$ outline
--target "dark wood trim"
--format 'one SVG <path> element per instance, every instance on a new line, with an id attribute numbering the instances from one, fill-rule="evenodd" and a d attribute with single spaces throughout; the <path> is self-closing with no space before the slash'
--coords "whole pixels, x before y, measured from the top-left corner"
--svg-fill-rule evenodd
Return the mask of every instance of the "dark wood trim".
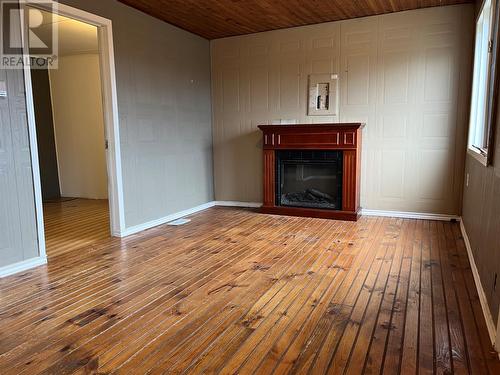
<path id="1" fill-rule="evenodd" d="M 264 165 L 263 182 L 263 205 L 262 212 L 274 214 L 291 215 L 346 220 L 358 220 L 361 211 L 360 202 L 360 183 L 362 131 L 364 124 L 360 123 L 344 123 L 342 124 L 310 124 L 288 125 L 260 125 L 259 127 L 263 132 L 263 161 Z M 276 167 L 276 159 L 275 154 L 276 150 L 287 150 L 343 150 L 343 173 L 342 210 L 313 209 L 277 206 L 275 201 Z"/>
<path id="2" fill-rule="evenodd" d="M 263 205 L 271 207 L 275 205 L 275 152 L 271 150 L 264 150 L 264 176 Z"/>
<path id="3" fill-rule="evenodd" d="M 361 216 L 361 207 L 356 211 L 347 211 L 312 209 L 302 208 L 288 207 L 275 206 L 271 207 L 262 207 L 260 212 L 267 214 L 283 215 L 288 216 L 310 217 L 328 219 L 332 219 L 350 221 L 357 221 Z"/>
<path id="4" fill-rule="evenodd" d="M 357 130 L 358 137 L 356 153 L 356 163 L 357 161 L 356 169 L 357 173 L 356 174 L 356 200 L 355 207 L 361 207 L 361 184 L 362 154 L 361 156 L 362 150 L 362 127 Z"/>
<path id="5" fill-rule="evenodd" d="M 258 125 L 258 128 L 263 131 L 267 131 L 286 130 L 292 132 L 299 130 L 309 130 L 315 129 L 328 130 L 326 129 L 335 130 L 349 130 L 361 128 L 364 128 L 365 124 L 357 122 L 350 123 L 335 123 L 313 124 L 304 124 L 282 125 Z"/>
<path id="6" fill-rule="evenodd" d="M 357 123 L 346 123 L 342 124 L 316 124 L 306 125 L 302 124 L 298 125 L 260 125 L 259 127 L 263 132 L 263 148 L 267 150 L 274 149 L 309 149 L 324 150 L 349 149 L 356 150 L 358 146 L 358 130 L 363 128 L 365 124 Z"/>
<path id="7" fill-rule="evenodd" d="M 356 163 L 356 150 L 343 150 L 343 165 L 342 206 L 343 211 L 351 212 L 356 210 L 356 176 L 357 172 Z"/>

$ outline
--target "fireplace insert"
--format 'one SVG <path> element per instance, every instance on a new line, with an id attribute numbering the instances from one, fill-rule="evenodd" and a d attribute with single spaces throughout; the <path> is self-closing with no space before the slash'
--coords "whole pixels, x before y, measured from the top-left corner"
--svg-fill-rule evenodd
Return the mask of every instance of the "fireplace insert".
<path id="1" fill-rule="evenodd" d="M 342 187 L 343 151 L 295 150 L 276 151 L 276 205 L 280 206 L 336 210 L 342 210 Z"/>

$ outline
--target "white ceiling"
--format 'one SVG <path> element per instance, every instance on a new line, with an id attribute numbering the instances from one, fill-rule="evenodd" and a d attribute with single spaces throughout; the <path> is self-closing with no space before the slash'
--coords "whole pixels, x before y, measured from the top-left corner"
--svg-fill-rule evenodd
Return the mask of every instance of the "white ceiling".
<path id="1" fill-rule="evenodd" d="M 87 53 L 98 53 L 98 46 L 97 27 L 92 25 L 59 15 L 53 14 L 37 9 L 30 9 L 30 12 L 39 12 L 39 16 L 35 15 L 35 19 L 38 17 L 43 17 L 43 21 L 40 18 L 41 26 L 36 29 L 38 35 L 52 32 L 51 24 L 56 24 L 58 31 L 58 44 L 59 48 L 58 52 L 59 56 L 71 55 Z"/>

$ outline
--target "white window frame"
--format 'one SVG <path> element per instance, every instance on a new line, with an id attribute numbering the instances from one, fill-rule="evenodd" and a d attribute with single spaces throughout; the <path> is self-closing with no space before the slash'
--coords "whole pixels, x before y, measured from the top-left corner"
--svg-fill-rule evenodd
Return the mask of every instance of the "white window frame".
<path id="1" fill-rule="evenodd" d="M 497 18 L 497 6 L 498 0 L 484 0 L 480 11 L 476 21 L 476 28 L 474 56 L 473 84 L 472 89 L 468 144 L 468 153 L 484 165 L 487 166 L 490 160 L 489 152 L 491 149 L 490 145 L 491 139 L 492 124 L 495 119 L 496 99 L 496 52 L 497 46 L 496 35 L 498 31 L 496 22 Z"/>

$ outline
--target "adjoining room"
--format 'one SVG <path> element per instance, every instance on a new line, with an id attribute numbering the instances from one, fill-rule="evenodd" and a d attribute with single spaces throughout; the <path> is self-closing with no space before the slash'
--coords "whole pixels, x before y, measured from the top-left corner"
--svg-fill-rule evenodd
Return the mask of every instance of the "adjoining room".
<path id="1" fill-rule="evenodd" d="M 41 24 L 39 31 L 49 33 L 56 22 L 58 30 L 58 69 L 32 69 L 31 73 L 35 113 L 45 229 L 46 251 L 49 257 L 61 254 L 109 237 L 110 233 L 104 118 L 101 92 L 102 88 L 97 27 L 83 22 L 59 15 L 52 15 L 45 11 L 32 8 L 29 11 L 39 15 Z"/>

